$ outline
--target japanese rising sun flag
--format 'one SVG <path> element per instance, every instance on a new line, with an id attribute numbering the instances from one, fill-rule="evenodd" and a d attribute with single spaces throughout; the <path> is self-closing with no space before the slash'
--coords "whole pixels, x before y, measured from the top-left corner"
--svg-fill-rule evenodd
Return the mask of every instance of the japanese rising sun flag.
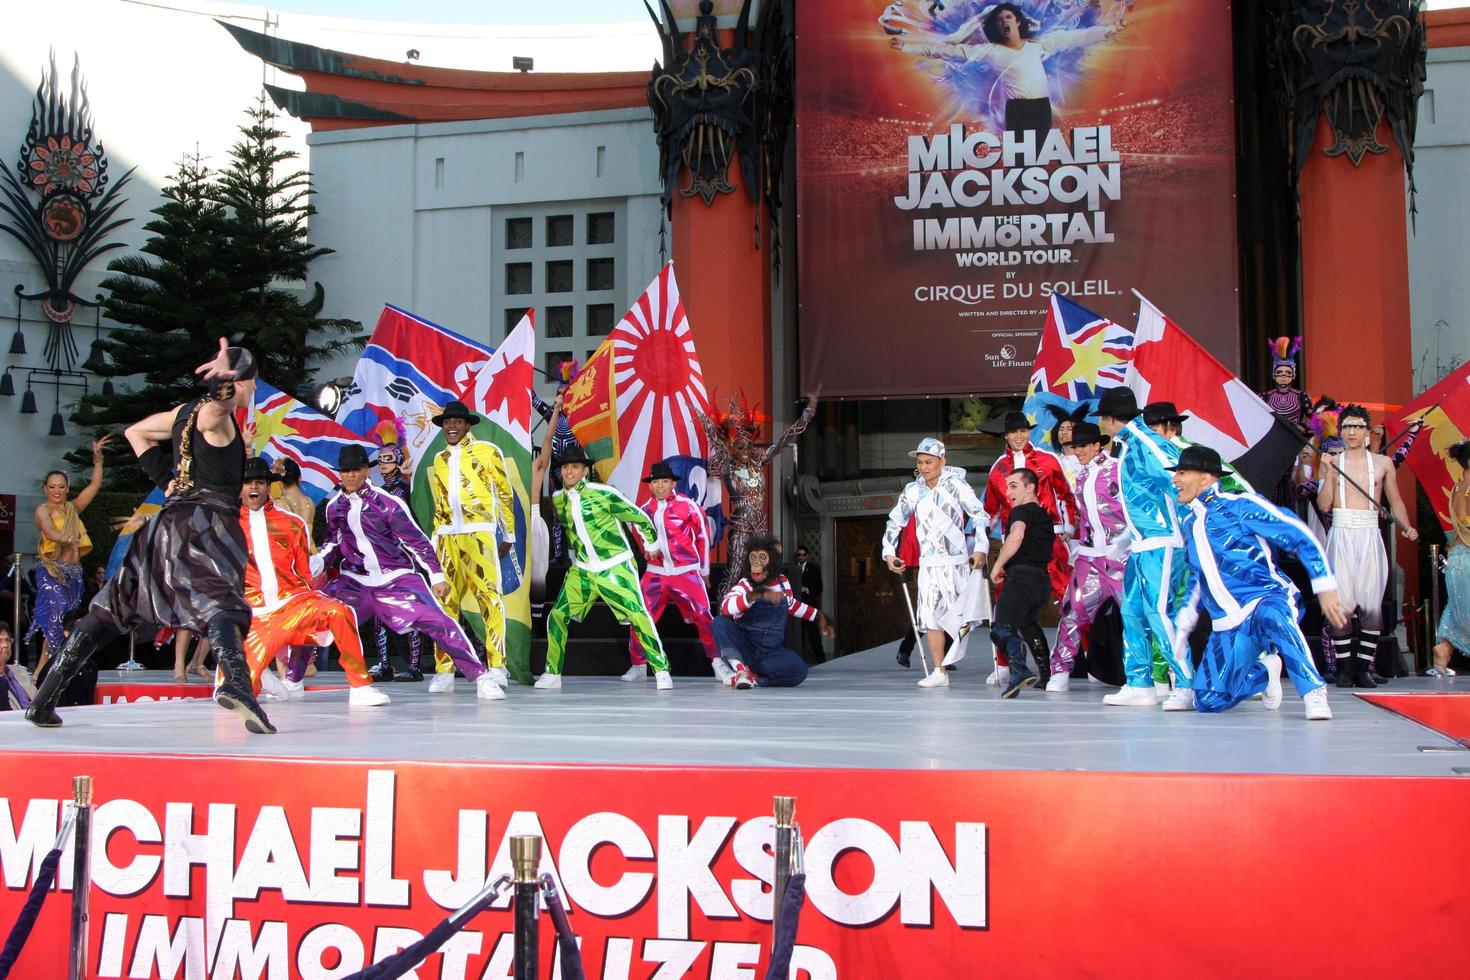
<path id="1" fill-rule="evenodd" d="M 1132 331 L 1054 292 L 1039 345 L 1023 410 L 1034 425 L 1032 443 L 1054 451 L 1060 448 L 1051 445 L 1051 429 L 1063 418 L 1079 418 L 1092 413 L 1103 389 L 1124 384 L 1135 338 Z M 1084 405 L 1088 411 L 1079 414 Z"/>
<path id="2" fill-rule="evenodd" d="M 685 456 L 701 462 L 707 458 L 704 434 L 697 417 L 709 411 L 708 397 L 688 320 L 680 296 L 671 262 L 666 265 L 569 385 L 565 398 L 566 414 L 579 441 L 596 461 L 598 476 L 641 503 L 652 495 L 642 480 L 654 462 Z"/>
<path id="3" fill-rule="evenodd" d="M 514 497 L 515 545 L 501 561 L 500 574 L 506 614 L 506 653 L 508 670 L 518 682 L 531 684 L 530 659 L 529 491 L 531 390 L 535 352 L 534 327 L 529 312 L 496 350 L 394 306 L 386 306 L 360 360 L 338 416 L 352 431 L 365 435 L 382 431 L 399 418 L 405 434 L 406 469 L 410 477 L 412 509 L 421 528 L 432 535 L 433 507 L 427 471 L 436 455 L 446 447 L 441 430 L 431 422 L 451 400 L 459 399 L 482 418 L 472 431 L 476 439 L 495 443 L 505 458 Z M 484 622 L 471 598 L 463 608 L 465 619 L 483 641 Z"/>

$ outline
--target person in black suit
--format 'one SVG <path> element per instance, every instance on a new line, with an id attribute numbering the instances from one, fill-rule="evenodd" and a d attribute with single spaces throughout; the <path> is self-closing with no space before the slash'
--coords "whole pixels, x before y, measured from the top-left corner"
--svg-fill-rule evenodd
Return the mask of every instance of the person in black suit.
<path id="1" fill-rule="evenodd" d="M 820 567 L 807 548 L 803 546 L 796 549 L 795 576 L 791 580 L 802 601 L 818 609 L 822 600 L 823 582 Z M 822 663 L 825 659 L 819 626 L 813 622 L 803 622 L 801 626 L 803 642 L 802 651 L 805 659 L 810 663 Z"/>

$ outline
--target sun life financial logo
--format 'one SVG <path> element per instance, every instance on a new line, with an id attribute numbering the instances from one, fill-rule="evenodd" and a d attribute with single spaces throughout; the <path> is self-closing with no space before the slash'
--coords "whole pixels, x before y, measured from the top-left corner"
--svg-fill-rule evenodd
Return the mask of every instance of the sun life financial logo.
<path id="1" fill-rule="evenodd" d="M 986 353 L 984 357 L 990 367 L 1002 368 L 1023 367 L 1027 366 L 1024 362 L 1017 360 L 1018 350 L 1012 343 L 1003 343 L 995 353 Z"/>

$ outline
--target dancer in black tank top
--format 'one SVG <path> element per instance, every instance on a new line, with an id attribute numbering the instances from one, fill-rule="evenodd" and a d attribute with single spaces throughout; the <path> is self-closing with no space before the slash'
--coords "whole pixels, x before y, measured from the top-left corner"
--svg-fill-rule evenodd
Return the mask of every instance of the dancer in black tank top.
<path id="1" fill-rule="evenodd" d="M 215 689 L 215 702 L 241 716 L 249 732 L 262 734 L 276 731 L 254 698 L 241 642 L 251 623 L 251 612 L 243 597 L 244 571 L 249 555 L 239 519 L 239 501 L 246 450 L 233 410 L 252 403 L 256 366 L 248 350 L 228 347 L 222 338 L 220 355 L 198 369 L 209 385 L 209 394 L 130 426 L 126 435 L 148 477 L 170 493 L 161 512 L 133 536 L 120 569 L 93 600 L 87 614 L 73 629 L 59 659 L 26 714 L 30 721 L 46 728 L 62 724 L 54 705 L 71 678 L 111 639 L 140 625 L 186 629 L 207 636 L 218 658 L 221 677 Z M 163 444 L 172 441 L 171 455 Z"/>

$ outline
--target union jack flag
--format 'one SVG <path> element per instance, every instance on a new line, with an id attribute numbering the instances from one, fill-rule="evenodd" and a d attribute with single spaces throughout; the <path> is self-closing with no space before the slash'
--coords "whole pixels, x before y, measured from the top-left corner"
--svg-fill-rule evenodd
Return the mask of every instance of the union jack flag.
<path id="1" fill-rule="evenodd" d="M 1060 419 L 1071 417 L 1085 405 L 1094 410 L 1102 389 L 1124 385 L 1133 351 L 1134 337 L 1133 331 L 1062 296 L 1053 293 L 1047 319 L 1039 345 L 1023 409 L 1034 424 L 1033 443 L 1052 449 L 1050 431 Z"/>
<path id="2" fill-rule="evenodd" d="M 251 445 L 256 454 L 272 462 L 279 457 L 292 458 L 301 468 L 301 489 L 319 506 L 337 485 L 336 470 L 341 449 L 348 444 L 362 445 L 371 455 L 376 449 L 375 444 L 362 438 L 325 415 L 263 381 L 257 381 L 253 409 L 254 435 Z"/>

